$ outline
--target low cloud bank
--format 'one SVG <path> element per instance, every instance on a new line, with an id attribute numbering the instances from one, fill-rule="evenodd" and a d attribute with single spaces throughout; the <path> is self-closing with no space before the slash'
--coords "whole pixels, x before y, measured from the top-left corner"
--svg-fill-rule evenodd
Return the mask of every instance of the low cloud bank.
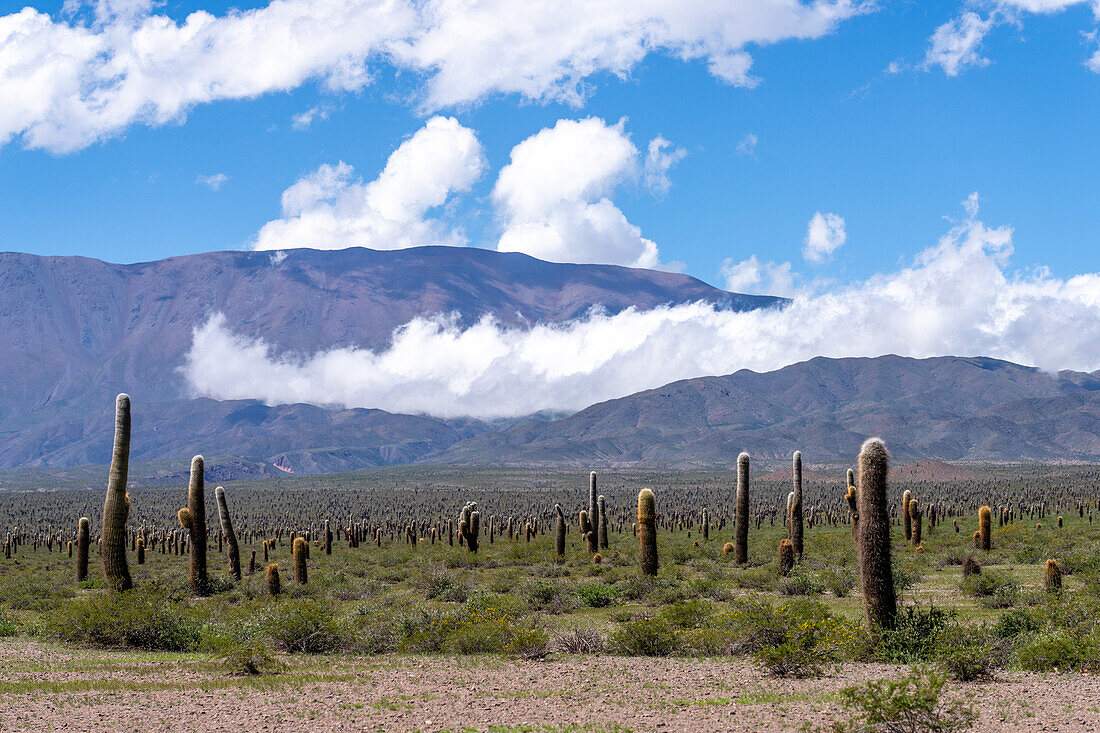
<path id="1" fill-rule="evenodd" d="M 903 269 L 822 293 L 798 295 L 787 308 L 737 313 L 720 311 L 700 303 L 610 314 L 597 310 L 563 325 L 539 325 L 526 330 L 506 328 L 488 317 L 463 331 L 448 315 L 416 319 L 396 330 L 390 348 L 380 351 L 348 348 L 325 351 L 303 358 L 277 354 L 265 343 L 234 332 L 220 313 L 196 329 L 183 371 L 195 394 L 224 399 L 255 398 L 271 404 L 304 402 L 444 416 L 517 416 L 543 409 L 572 410 L 684 378 L 730 373 L 739 369 L 771 370 L 816 356 L 874 356 L 889 353 L 915 357 L 985 355 L 1049 369 L 1100 370 L 1100 274 L 1092 273 L 1061 280 L 1042 268 L 1020 273 L 1010 268 L 1012 229 L 986 226 L 971 214 Z"/>

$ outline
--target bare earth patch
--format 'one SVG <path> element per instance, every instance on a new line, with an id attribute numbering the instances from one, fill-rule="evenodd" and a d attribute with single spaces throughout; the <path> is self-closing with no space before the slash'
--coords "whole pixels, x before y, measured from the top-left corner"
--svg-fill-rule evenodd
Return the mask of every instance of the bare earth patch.
<path id="1" fill-rule="evenodd" d="M 512 661 L 495 657 L 294 657 L 280 675 L 250 678 L 227 675 L 202 657 L 73 650 L 20 640 L 0 643 L 0 730 L 120 730 L 293 731 L 404 730 L 533 730 L 662 731 L 793 730 L 805 724 L 826 725 L 844 714 L 835 694 L 843 687 L 861 680 L 899 675 L 904 669 L 887 665 L 846 665 L 835 675 L 819 680 L 776 680 L 739 659 L 660 659 L 608 657 L 559 657 L 543 662 Z M 1100 731 L 1100 677 L 1003 673 L 995 682 L 952 685 L 950 694 L 971 695 L 982 716 L 975 730 Z"/>

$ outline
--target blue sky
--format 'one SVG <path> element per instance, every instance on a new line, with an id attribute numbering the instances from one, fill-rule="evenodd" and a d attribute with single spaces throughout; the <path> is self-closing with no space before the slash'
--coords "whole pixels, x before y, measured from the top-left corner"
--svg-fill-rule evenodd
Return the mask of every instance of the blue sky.
<path id="1" fill-rule="evenodd" d="M 504 226 L 490 196 L 514 146 L 561 119 L 599 118 L 622 129 L 644 158 L 647 142 L 659 135 L 686 153 L 668 172 L 668 193 L 654 193 L 636 176 L 617 183 L 607 195 L 646 239 L 656 242 L 662 263 L 682 263 L 686 272 L 721 286 L 724 259 L 789 261 L 803 278 L 862 279 L 909 261 L 951 227 L 944 217 L 964 218 L 962 199 L 979 191 L 982 221 L 1013 228 L 1013 267 L 1045 266 L 1060 277 L 1099 270 L 1100 147 L 1094 141 L 1100 103 L 1100 75 L 1085 67 L 1096 45 L 1085 37 L 1098 23 L 1084 3 L 1049 15 L 1021 12 L 989 31 L 980 46 L 981 62 L 949 76 L 942 67 L 920 68 L 936 29 L 970 10 L 985 18 L 999 11 L 993 3 L 881 2 L 838 22 L 817 38 L 746 45 L 758 84 L 751 89 L 714 77 L 706 59 L 684 60 L 659 49 L 646 54 L 622 78 L 604 69 L 584 76 L 584 101 L 533 100 L 515 93 L 495 93 L 428 111 L 409 101 L 424 76 L 374 59 L 367 61 L 373 82 L 352 91 L 332 91 L 316 78 L 252 98 L 196 103 L 165 124 L 137 119 L 70 151 L 38 147 L 23 134 L 14 134 L 0 151 L 0 248 L 44 254 L 79 254 L 123 263 L 248 245 L 265 223 L 279 218 L 281 193 L 320 166 L 346 162 L 364 182 L 376 177 L 391 153 L 436 114 L 451 116 L 475 134 L 484 151 L 485 169 L 467 191 L 456 192 L 432 215 L 473 245 L 495 247 Z M 814 212 L 833 213 L 844 219 L 845 243 L 823 263 L 806 262 L 801 253 Z M 195 9 L 225 16 L 225 3 L 172 3 L 140 11 L 181 21 Z M 90 8 L 73 17 L 51 2 L 34 6 L 59 23 L 92 24 Z M 295 129 L 294 117 L 316 107 L 324 111 L 307 129 Z M 199 177 L 225 175 L 216 191 Z M 0 14 L 16 13 L 23 6 L 4 2 Z"/>

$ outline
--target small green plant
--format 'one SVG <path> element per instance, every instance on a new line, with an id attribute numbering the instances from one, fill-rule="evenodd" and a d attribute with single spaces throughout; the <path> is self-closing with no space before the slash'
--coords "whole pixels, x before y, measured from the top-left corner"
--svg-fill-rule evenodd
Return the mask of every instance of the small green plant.
<path id="1" fill-rule="evenodd" d="M 241 675 L 256 675 L 277 672 L 281 667 L 268 640 L 261 636 L 238 632 L 213 634 L 204 639 L 203 646 L 229 673 Z"/>
<path id="2" fill-rule="evenodd" d="M 595 608 L 601 608 L 620 603 L 623 596 L 623 590 L 616 586 L 601 582 L 594 582 L 577 587 L 576 592 L 584 605 Z"/>
<path id="3" fill-rule="evenodd" d="M 655 657 L 672 655 L 682 647 L 681 631 L 666 619 L 661 617 L 634 619 L 622 623 L 610 635 L 610 646 L 617 653 L 629 656 L 650 656 Z"/>
<path id="4" fill-rule="evenodd" d="M 841 701 L 847 707 L 856 711 L 847 721 L 835 723 L 834 731 L 897 733 L 937 732 L 942 733 L 970 729 L 978 717 L 977 711 L 966 702 L 956 701 L 947 702 L 941 698 L 947 675 L 928 667 L 913 667 L 908 674 L 897 679 L 887 679 L 868 682 L 862 685 L 848 687 L 841 691 Z"/>
<path id="5" fill-rule="evenodd" d="M 787 576 L 780 579 L 778 585 L 778 590 L 782 595 L 791 596 L 813 596 L 818 595 L 824 590 L 825 586 L 815 574 L 798 564 L 790 572 Z"/>
<path id="6" fill-rule="evenodd" d="M 941 637 L 934 657 L 951 679 L 962 681 L 991 678 L 997 669 L 1003 666 L 1006 660 L 1008 645 L 1005 640 L 997 637 L 988 628 L 984 627 L 954 627 L 945 632 Z"/>
<path id="7" fill-rule="evenodd" d="M 926 607 L 917 604 L 902 607 L 897 615 L 894 628 L 881 630 L 874 656 L 888 662 L 901 663 L 921 662 L 930 660 L 943 634 L 950 628 L 955 613 L 930 605 Z"/>

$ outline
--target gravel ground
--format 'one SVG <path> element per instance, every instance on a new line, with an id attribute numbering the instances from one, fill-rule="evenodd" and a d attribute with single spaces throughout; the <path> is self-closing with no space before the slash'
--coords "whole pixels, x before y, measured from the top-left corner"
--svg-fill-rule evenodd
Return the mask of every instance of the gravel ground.
<path id="1" fill-rule="evenodd" d="M 228 676 L 204 659 L 67 649 L 20 640 L 0 642 L 0 730 L 131 731 L 265 731 L 450 730 L 541 731 L 547 730 L 662 731 L 796 730 L 805 724 L 825 726 L 844 715 L 834 693 L 855 681 L 899 675 L 905 669 L 887 665 L 845 665 L 833 676 L 815 680 L 779 680 L 767 677 L 742 660 L 562 657 L 540 662 L 511 661 L 493 657 L 309 657 L 289 659 L 286 671 L 273 677 L 253 678 Z M 981 715 L 976 731 L 1100 731 L 1100 676 L 1005 673 L 993 682 L 952 685 L 952 695 L 971 695 Z"/>

